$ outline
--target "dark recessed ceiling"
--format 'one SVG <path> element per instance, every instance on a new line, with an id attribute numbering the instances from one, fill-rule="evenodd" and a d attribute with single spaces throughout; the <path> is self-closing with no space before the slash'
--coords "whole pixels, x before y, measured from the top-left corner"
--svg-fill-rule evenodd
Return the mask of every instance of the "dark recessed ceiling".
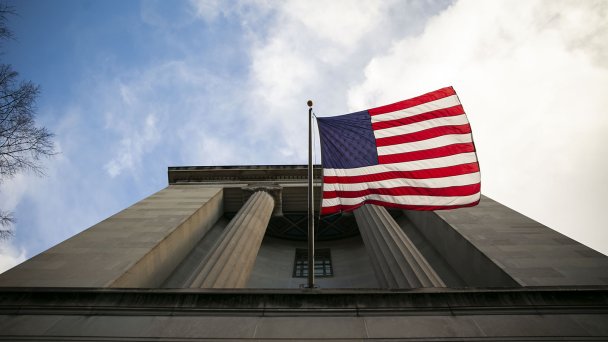
<path id="1" fill-rule="evenodd" d="M 359 234 L 359 232 L 354 215 L 351 213 L 342 213 L 338 214 L 323 216 L 319 219 L 318 215 L 316 218 L 315 231 L 316 240 L 331 240 L 345 238 L 355 236 Z M 267 228 L 266 234 L 270 236 L 292 240 L 307 240 L 307 212 L 287 212 L 280 216 L 273 216 L 270 221 Z M 403 213 L 398 210 L 388 210 L 395 219 Z M 236 213 L 224 213 L 226 218 L 231 219 Z"/>

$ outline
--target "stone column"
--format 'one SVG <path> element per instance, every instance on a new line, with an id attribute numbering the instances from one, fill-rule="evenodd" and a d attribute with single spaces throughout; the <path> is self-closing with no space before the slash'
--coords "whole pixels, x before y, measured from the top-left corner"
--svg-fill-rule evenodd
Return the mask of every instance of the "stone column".
<path id="1" fill-rule="evenodd" d="M 190 288 L 241 288 L 245 286 L 248 280 L 269 221 L 275 205 L 275 199 L 265 191 L 256 191 L 247 201 L 227 226 L 212 250 L 201 264 L 200 268 L 194 273 Z"/>
<path id="2" fill-rule="evenodd" d="M 427 261 L 395 221 L 385 208 L 373 205 L 365 205 L 355 210 L 354 214 L 366 248 L 370 257 L 374 271 L 381 286 L 387 288 L 445 287 L 445 285 Z"/>

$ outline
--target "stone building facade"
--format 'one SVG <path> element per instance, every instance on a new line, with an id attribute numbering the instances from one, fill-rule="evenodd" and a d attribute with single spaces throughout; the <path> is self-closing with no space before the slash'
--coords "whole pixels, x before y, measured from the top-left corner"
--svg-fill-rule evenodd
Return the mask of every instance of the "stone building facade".
<path id="1" fill-rule="evenodd" d="M 177 341 L 231 339 L 255 340 L 278 339 L 388 340 L 395 339 L 438 341 L 469 340 L 608 340 L 608 257 L 558 233 L 484 196 L 477 207 L 447 211 L 417 212 L 365 206 L 351 213 L 318 218 L 315 271 L 317 288 L 305 288 L 307 269 L 306 167 L 285 164 L 281 166 L 169 167 L 168 187 L 0 275 L 0 340 Z M 317 208 L 320 191 L 320 169 L 315 170 Z"/>

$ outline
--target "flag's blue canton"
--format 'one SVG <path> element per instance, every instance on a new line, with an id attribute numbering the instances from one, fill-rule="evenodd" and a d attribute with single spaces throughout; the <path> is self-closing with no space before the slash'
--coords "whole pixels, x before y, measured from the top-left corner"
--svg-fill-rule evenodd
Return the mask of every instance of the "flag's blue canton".
<path id="1" fill-rule="evenodd" d="M 358 112 L 334 117 L 321 117 L 317 118 L 320 135 L 322 154 L 322 163 L 324 168 L 337 168 L 344 169 L 368 166 L 378 164 L 378 157 L 375 139 L 372 128 L 370 116 L 367 111 Z"/>

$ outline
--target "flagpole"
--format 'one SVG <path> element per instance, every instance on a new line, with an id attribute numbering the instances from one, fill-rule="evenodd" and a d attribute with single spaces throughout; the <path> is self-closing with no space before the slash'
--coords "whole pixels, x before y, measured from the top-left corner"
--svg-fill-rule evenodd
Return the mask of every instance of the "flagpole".
<path id="1" fill-rule="evenodd" d="M 308 143 L 308 284 L 307 288 L 314 288 L 314 236 L 314 208 L 313 185 L 313 180 L 314 172 L 313 174 L 312 141 L 312 110 L 313 102 L 308 99 L 307 104 L 309 107 L 308 117 L 309 121 Z"/>

